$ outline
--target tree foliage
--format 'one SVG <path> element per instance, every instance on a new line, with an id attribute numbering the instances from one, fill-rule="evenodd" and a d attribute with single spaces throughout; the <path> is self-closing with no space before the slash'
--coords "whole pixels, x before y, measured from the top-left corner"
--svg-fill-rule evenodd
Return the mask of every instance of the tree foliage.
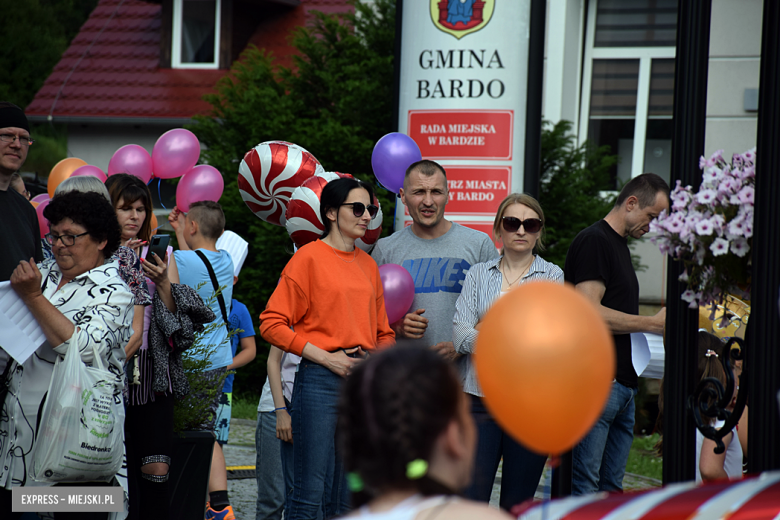
<path id="1" fill-rule="evenodd" d="M 26 0 L 22 2 L 11 0 L 0 0 L 0 13 L 3 13 L 3 44 L 0 48 L 0 69 L 3 73 L 0 83 L 0 100 L 10 101 L 24 108 L 30 103 L 85 21 L 97 4 L 99 0 Z"/>
<path id="2" fill-rule="evenodd" d="M 391 0 L 377 0 L 370 6 L 355 2 L 353 13 L 330 15 L 315 12 L 312 26 L 295 29 L 291 41 L 297 52 L 292 69 L 277 66 L 271 54 L 253 47 L 246 49 L 227 75 L 217 85 L 216 92 L 206 98 L 212 106 L 212 111 L 190 127 L 203 144 L 202 159 L 223 172 L 226 189 L 220 201 L 224 208 L 228 228 L 245 238 L 250 244 L 249 254 L 234 290 L 234 297 L 245 304 L 255 319 L 264 308 L 292 251 L 292 244 L 284 228 L 268 224 L 255 217 L 243 202 L 237 189 L 237 171 L 242 155 L 262 141 L 276 140 L 292 141 L 312 152 L 327 170 L 348 173 L 373 183 L 370 160 L 374 143 L 392 129 L 393 58 L 395 3 Z M 258 334 L 258 361 L 237 371 L 235 391 L 258 393 L 264 381 L 266 344 Z M 377 192 L 385 214 L 384 232 L 391 228 L 394 197 L 380 188 Z"/>
<path id="3" fill-rule="evenodd" d="M 609 146 L 596 147 L 590 141 L 578 146 L 575 134 L 571 134 L 572 122 L 562 121 L 555 124 L 544 121 L 542 135 L 540 202 L 545 213 L 546 225 L 546 250 L 543 257 L 563 268 L 567 251 L 577 233 L 605 216 L 614 204 L 614 196 L 604 195 L 605 190 L 611 190 L 609 170 L 618 160 L 617 156 L 611 155 Z"/>

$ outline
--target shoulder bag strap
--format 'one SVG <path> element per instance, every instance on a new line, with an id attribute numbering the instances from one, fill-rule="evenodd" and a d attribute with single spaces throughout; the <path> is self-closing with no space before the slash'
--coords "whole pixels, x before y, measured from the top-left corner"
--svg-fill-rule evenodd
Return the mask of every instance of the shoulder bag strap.
<path id="1" fill-rule="evenodd" d="M 223 297 L 219 288 L 218 282 L 213 268 L 205 254 L 199 250 L 195 250 L 195 252 L 205 265 L 208 271 L 215 292 L 217 292 L 217 297 L 220 307 L 223 319 L 229 333 L 229 325 L 225 302 Z"/>

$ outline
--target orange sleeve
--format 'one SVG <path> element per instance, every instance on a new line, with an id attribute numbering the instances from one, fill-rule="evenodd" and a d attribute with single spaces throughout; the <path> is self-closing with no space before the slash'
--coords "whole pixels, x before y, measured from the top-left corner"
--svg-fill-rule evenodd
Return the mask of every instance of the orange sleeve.
<path id="1" fill-rule="evenodd" d="M 309 303 L 308 299 L 298 284 L 283 272 L 280 281 L 270 298 L 265 309 L 260 315 L 260 333 L 265 340 L 285 351 L 301 356 L 307 341 L 294 332 L 291 328 L 293 324 L 298 322 L 307 312 Z"/>
<path id="2" fill-rule="evenodd" d="M 375 283 L 377 296 L 376 301 L 377 323 L 377 348 L 381 349 L 393 346 L 395 343 L 395 333 L 391 328 L 388 319 L 386 311 L 382 284 L 380 274 L 377 266 L 376 270 Z"/>

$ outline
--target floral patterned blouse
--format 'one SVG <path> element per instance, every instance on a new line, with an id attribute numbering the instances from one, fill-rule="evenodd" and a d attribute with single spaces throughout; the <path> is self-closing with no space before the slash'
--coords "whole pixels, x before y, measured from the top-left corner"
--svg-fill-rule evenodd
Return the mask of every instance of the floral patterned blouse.
<path id="1" fill-rule="evenodd" d="M 0 486 L 7 489 L 31 483 L 25 471 L 31 466 L 29 458 L 32 450 L 40 405 L 48 389 L 57 355 L 63 357 L 70 346 L 78 348 L 82 359 L 88 365 L 93 362 L 93 344 L 110 371 L 118 376 L 122 375 L 125 358 L 124 348 L 132 334 L 133 307 L 135 299 L 120 275 L 118 261 L 110 261 L 75 278 L 58 289 L 62 274 L 56 262 L 48 260 L 38 265 L 43 276 L 42 293 L 55 307 L 76 325 L 73 337 L 55 347 L 46 340 L 22 366 L 14 361 L 8 380 L 8 392 L 0 414 Z"/>
<path id="2" fill-rule="evenodd" d="M 125 282 L 129 286 L 135 297 L 135 305 L 142 305 L 147 306 L 152 304 L 152 298 L 139 258 L 133 250 L 124 246 L 120 246 L 115 253 L 108 261 L 117 260 L 119 264 L 119 274 Z M 42 238 L 44 261 L 55 260 L 50 245 Z"/>

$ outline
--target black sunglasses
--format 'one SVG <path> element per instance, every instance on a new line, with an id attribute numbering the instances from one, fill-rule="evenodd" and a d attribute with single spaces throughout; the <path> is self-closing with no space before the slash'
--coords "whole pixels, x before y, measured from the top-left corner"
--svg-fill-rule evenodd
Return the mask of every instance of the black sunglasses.
<path id="1" fill-rule="evenodd" d="M 521 225 L 522 225 L 526 233 L 536 233 L 540 231 L 543 225 L 542 220 L 537 218 L 532 218 L 521 220 L 515 217 L 502 217 L 502 225 L 504 230 L 511 233 L 517 232 Z"/>
<path id="2" fill-rule="evenodd" d="M 372 220 L 377 215 L 378 211 L 378 206 L 371 204 L 367 206 L 360 202 L 355 202 L 353 203 L 345 203 L 341 205 L 346 206 L 352 206 L 353 210 L 353 215 L 356 217 L 360 217 L 364 214 L 367 209 Z"/>

